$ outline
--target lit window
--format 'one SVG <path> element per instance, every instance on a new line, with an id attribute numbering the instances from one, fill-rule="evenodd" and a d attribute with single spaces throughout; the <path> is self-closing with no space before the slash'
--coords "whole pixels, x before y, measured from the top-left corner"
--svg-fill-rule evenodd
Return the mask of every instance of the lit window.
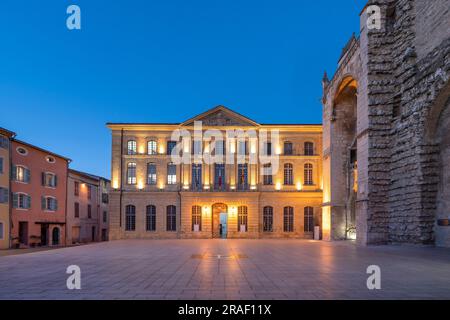
<path id="1" fill-rule="evenodd" d="M 137 144 L 135 140 L 129 140 L 127 144 L 127 154 L 130 155 L 135 155 L 137 152 Z"/>
<path id="2" fill-rule="evenodd" d="M 284 232 L 293 232 L 294 230 L 294 212 L 293 207 L 284 207 L 284 227 L 283 225 Z"/>
<path id="3" fill-rule="evenodd" d="M 128 163 L 127 168 L 127 184 L 131 185 L 135 185 L 137 183 L 136 172 L 136 163 Z"/>
<path id="4" fill-rule="evenodd" d="M 156 155 L 157 153 L 157 142 L 153 140 L 149 140 L 151 141 L 148 141 L 148 155 Z"/>
<path id="5" fill-rule="evenodd" d="M 309 163 L 308 163 L 304 165 L 304 184 L 307 185 L 313 185 L 313 165 Z"/>
<path id="6" fill-rule="evenodd" d="M 293 185 L 293 165 L 289 163 L 288 163 L 284 165 L 284 185 Z"/>
<path id="7" fill-rule="evenodd" d="M 247 232 L 248 230 L 248 210 L 246 206 L 239 206 L 238 209 L 238 232 Z"/>
<path id="8" fill-rule="evenodd" d="M 147 166 L 147 184 L 150 185 L 156 185 L 157 181 L 156 170 L 156 164 L 154 163 L 148 163 Z"/>
<path id="9" fill-rule="evenodd" d="M 266 185 L 272 185 L 273 183 L 272 167 L 271 164 L 264 164 L 263 169 L 263 184 Z"/>
<path id="10" fill-rule="evenodd" d="M 201 231 L 202 226 L 202 222 L 201 207 L 199 206 L 193 206 L 192 209 L 192 231 Z"/>
<path id="11" fill-rule="evenodd" d="M 126 227 L 125 225 L 126 231 L 134 231 L 136 227 L 136 210 L 135 206 L 131 205 L 127 205 L 125 210 L 126 214 L 125 216 L 126 218 Z"/>
<path id="12" fill-rule="evenodd" d="M 177 183 L 176 172 L 176 165 L 169 163 L 167 167 L 167 182 L 169 185 L 173 185 Z"/>
<path id="13" fill-rule="evenodd" d="M 29 183 L 30 181 L 30 170 L 22 166 L 13 166 L 12 174 L 13 174 L 14 181 L 25 183 Z"/>

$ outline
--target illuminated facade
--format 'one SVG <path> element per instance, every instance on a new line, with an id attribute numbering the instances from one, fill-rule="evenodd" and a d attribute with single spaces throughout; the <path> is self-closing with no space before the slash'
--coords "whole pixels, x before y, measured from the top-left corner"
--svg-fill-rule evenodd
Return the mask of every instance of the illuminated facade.
<path id="1" fill-rule="evenodd" d="M 170 124 L 129 124 L 111 123 L 107 125 L 112 131 L 112 189 L 110 193 L 110 239 L 139 238 L 244 238 L 277 237 L 312 238 L 314 227 L 321 225 L 322 185 L 322 125 L 293 125 L 259 124 L 223 106 L 219 106 L 182 123 Z"/>

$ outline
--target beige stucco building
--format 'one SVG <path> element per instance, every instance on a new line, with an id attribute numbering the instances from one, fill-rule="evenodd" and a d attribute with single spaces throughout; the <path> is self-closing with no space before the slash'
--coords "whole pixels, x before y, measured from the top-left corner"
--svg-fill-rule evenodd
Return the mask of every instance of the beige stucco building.
<path id="1" fill-rule="evenodd" d="M 322 125 L 260 124 L 225 107 L 219 106 L 184 122 L 171 124 L 136 124 L 108 123 L 112 133 L 112 186 L 110 194 L 110 239 L 137 238 L 245 238 L 280 237 L 313 238 L 314 226 L 321 226 L 322 184 Z"/>
<path id="2" fill-rule="evenodd" d="M 73 244 L 103 241 L 108 241 L 108 193 L 110 181 L 104 178 L 75 170 L 69 168 L 67 191 L 68 189 L 67 212 L 66 220 L 67 226 L 67 239 L 66 243 L 69 245 Z"/>
<path id="3" fill-rule="evenodd" d="M 6 129 L 0 128 L 0 249 L 7 249 L 10 245 L 10 228 L 11 224 L 10 213 L 10 161 L 11 143 L 10 141 L 16 134 Z"/>

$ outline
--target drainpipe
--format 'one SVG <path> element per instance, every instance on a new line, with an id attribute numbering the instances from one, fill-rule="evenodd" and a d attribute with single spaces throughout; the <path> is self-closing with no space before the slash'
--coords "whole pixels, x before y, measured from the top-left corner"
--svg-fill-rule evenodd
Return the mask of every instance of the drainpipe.
<path id="1" fill-rule="evenodd" d="M 121 229 L 122 225 L 122 210 L 123 184 L 123 139 L 124 131 L 125 130 L 121 129 L 121 142 L 120 147 L 121 145 L 120 154 L 120 186 L 119 209 L 119 226 Z"/>

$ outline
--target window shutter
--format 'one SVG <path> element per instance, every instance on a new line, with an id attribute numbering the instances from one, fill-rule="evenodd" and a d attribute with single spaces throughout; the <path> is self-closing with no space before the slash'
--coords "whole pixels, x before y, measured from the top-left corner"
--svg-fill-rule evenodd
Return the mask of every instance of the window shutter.
<path id="1" fill-rule="evenodd" d="M 43 171 L 41 174 L 41 185 L 44 186 L 45 186 L 45 174 Z"/>
<path id="2" fill-rule="evenodd" d="M 53 207 L 54 211 L 56 211 L 58 210 L 58 203 L 57 199 L 54 199 L 54 209 Z"/>
<path id="3" fill-rule="evenodd" d="M 46 199 L 45 197 L 41 197 L 41 209 L 44 210 L 46 209 Z"/>
<path id="4" fill-rule="evenodd" d="M 11 168 L 11 180 L 16 181 L 17 179 L 16 180 L 17 174 L 17 167 L 14 165 L 12 165 Z"/>
<path id="5" fill-rule="evenodd" d="M 17 193 L 13 193 L 13 206 L 14 208 L 18 208 L 18 195 Z"/>
<path id="6" fill-rule="evenodd" d="M 54 178 L 54 186 L 56 189 L 57 185 L 57 175 L 55 175 Z"/>
<path id="7" fill-rule="evenodd" d="M 31 208 L 31 196 L 26 196 L 26 208 L 29 209 Z"/>
<path id="8" fill-rule="evenodd" d="M 29 169 L 25 169 L 25 182 L 29 183 L 30 182 L 30 178 L 31 176 L 30 171 Z"/>

